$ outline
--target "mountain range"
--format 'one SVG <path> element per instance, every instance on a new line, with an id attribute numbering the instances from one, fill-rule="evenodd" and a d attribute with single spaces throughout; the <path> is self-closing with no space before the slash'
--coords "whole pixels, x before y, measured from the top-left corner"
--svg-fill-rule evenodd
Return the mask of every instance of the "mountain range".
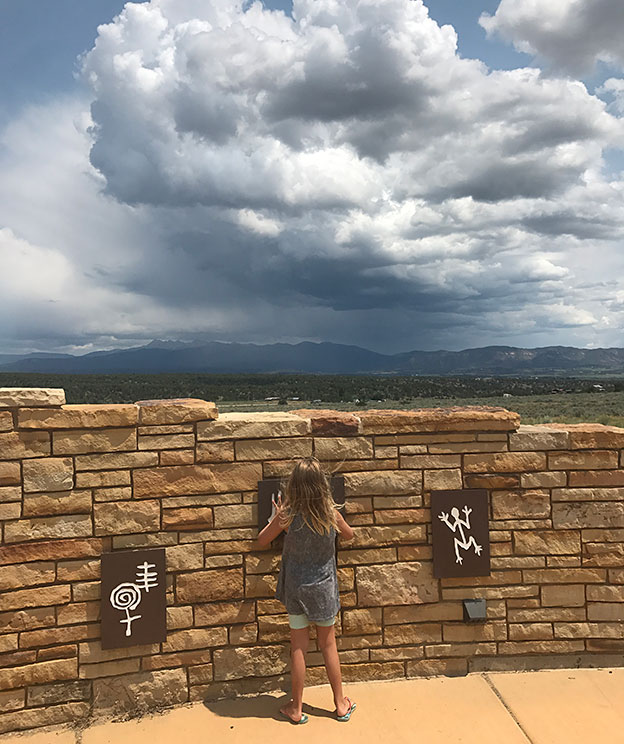
<path id="1" fill-rule="evenodd" d="M 234 373 L 392 374 L 397 375 L 509 375 L 517 376 L 552 375 L 624 374 L 624 348 L 584 349 L 574 347 L 554 346 L 530 349 L 505 346 L 490 346 L 459 351 L 412 351 L 393 354 L 381 354 L 356 346 L 323 342 L 279 343 L 266 345 L 216 342 L 187 342 L 154 340 L 146 345 L 135 348 L 93 352 L 79 356 L 68 354 L 39 352 L 22 355 L 0 354 L 0 372 L 29 372 L 65 374 Z"/>

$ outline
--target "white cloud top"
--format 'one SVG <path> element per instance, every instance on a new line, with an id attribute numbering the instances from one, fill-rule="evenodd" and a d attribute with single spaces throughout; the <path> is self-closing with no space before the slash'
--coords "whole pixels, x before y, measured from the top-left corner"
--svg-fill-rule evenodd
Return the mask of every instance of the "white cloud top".
<path id="1" fill-rule="evenodd" d="M 514 44 L 517 49 L 549 61 L 558 69 L 574 75 L 581 75 L 591 72 L 597 61 L 624 68 L 624 3 L 620 0 L 501 0 L 494 16 L 483 14 L 479 21 L 489 34 L 497 33 Z"/>

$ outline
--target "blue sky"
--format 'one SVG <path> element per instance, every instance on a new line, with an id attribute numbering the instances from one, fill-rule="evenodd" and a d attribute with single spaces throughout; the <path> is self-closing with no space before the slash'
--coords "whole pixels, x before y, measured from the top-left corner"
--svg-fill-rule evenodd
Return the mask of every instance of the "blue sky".
<path id="1" fill-rule="evenodd" d="M 464 347 L 490 344 L 620 346 L 624 314 L 623 259 L 624 80 L 623 9 L 621 0 L 539 0 L 523 6 L 512 0 L 428 0 L 403 0 L 298 0 L 293 20 L 287 0 L 239 8 L 234 0 L 153 0 L 127 5 L 121 0 L 0 0 L 0 255 L 7 269 L 0 291 L 0 353 L 55 349 L 74 353 L 144 344 L 153 338 L 208 339 L 258 342 L 324 340 L 357 344 L 382 351 Z"/>

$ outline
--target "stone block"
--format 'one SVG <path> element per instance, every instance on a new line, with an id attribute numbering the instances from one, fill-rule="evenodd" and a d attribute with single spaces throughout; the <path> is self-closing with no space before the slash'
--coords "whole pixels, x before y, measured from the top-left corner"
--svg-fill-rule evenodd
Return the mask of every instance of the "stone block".
<path id="1" fill-rule="evenodd" d="M 10 460 L 40 457 L 51 454 L 50 435 L 48 432 L 34 431 L 13 431 L 0 433 L 0 451 L 4 460 Z"/>
<path id="2" fill-rule="evenodd" d="M 523 425 L 519 427 L 518 431 L 509 435 L 509 440 L 510 450 L 516 451 L 566 450 L 569 445 L 569 432 L 565 429 L 557 430 L 550 427 L 534 426 Z"/>
<path id="3" fill-rule="evenodd" d="M 215 464 L 182 465 L 137 470 L 134 474 L 134 498 L 143 498 L 156 495 L 165 496 L 224 493 L 256 490 L 258 481 L 262 479 L 262 465 L 258 463 L 219 463 Z"/>
<path id="4" fill-rule="evenodd" d="M 15 502 L 0 503 L 0 521 L 4 521 L 16 519 L 20 518 L 22 510 L 21 502 L 17 501 Z"/>
<path id="5" fill-rule="evenodd" d="M 344 549 L 340 549 L 337 554 L 337 562 L 339 566 L 348 565 L 391 563 L 395 562 L 397 558 L 396 548 L 381 548 L 348 550 Z"/>
<path id="6" fill-rule="evenodd" d="M 345 491 L 347 498 L 351 496 L 368 496 L 397 495 L 405 494 L 410 495 L 420 494 L 422 490 L 422 477 L 420 471 L 411 471 L 389 470 L 387 471 L 346 473 L 345 478 Z"/>
<path id="7" fill-rule="evenodd" d="M 25 730 L 71 723 L 80 722 L 88 717 L 90 713 L 90 708 L 88 702 L 75 702 L 38 708 L 26 709 L 0 715 L 0 734 L 15 731 Z M 38 741 L 43 742 L 43 738 Z"/>
<path id="8" fill-rule="evenodd" d="M 624 486 L 624 470 L 581 470 L 579 471 L 570 471 L 568 474 L 568 485 L 573 488 L 580 487 L 611 487 Z"/>
<path id="9" fill-rule="evenodd" d="M 101 555 L 103 548 L 102 540 L 98 538 L 84 540 L 78 539 L 56 540 L 20 545 L 0 546 L 0 565 L 42 560 L 53 560 L 63 558 L 74 558 Z"/>
<path id="10" fill-rule="evenodd" d="M 479 454 L 468 454 L 464 456 L 464 469 L 466 473 L 504 473 L 508 472 L 515 473 L 520 473 L 528 471 L 544 471 L 547 467 L 546 454 L 541 452 L 501 452 L 503 453 Z"/>
<path id="11" fill-rule="evenodd" d="M 238 461 L 246 460 L 250 461 L 282 459 L 286 457 L 291 458 L 312 456 L 313 440 L 309 438 L 294 437 L 290 438 L 260 439 L 256 440 L 236 440 L 235 445 L 235 454 Z"/>
<path id="12" fill-rule="evenodd" d="M 310 421 L 300 416 L 290 413 L 273 412 L 241 413 L 236 412 L 222 414 L 217 421 L 197 423 L 197 441 L 203 441 L 225 439 L 257 439 L 277 437 L 296 437 L 310 434 L 311 430 Z"/>
<path id="13" fill-rule="evenodd" d="M 381 546 L 426 542 L 426 527 L 423 523 L 416 525 L 398 525 L 388 526 L 384 525 L 364 526 L 359 527 L 355 531 L 353 539 L 349 542 L 349 546 L 355 548 L 374 546 L 376 547 Z"/>
<path id="14" fill-rule="evenodd" d="M 618 452 L 613 450 L 590 450 L 586 451 L 564 452 L 548 453 L 548 467 L 552 470 L 585 470 L 614 469 L 618 467 Z"/>
<path id="15" fill-rule="evenodd" d="M 162 466 L 192 464 L 195 462 L 195 449 L 181 449 L 179 450 L 165 450 L 160 452 L 159 464 Z"/>
<path id="16" fill-rule="evenodd" d="M 536 491 L 519 492 L 499 491 L 492 492 L 491 497 L 493 519 L 537 519 L 550 517 L 550 496 L 548 491 Z"/>
<path id="17" fill-rule="evenodd" d="M 135 426 L 138 420 L 138 408 L 132 404 L 67 404 L 58 409 L 42 408 L 21 408 L 18 412 L 18 427 L 24 429 L 78 429 Z"/>
<path id="18" fill-rule="evenodd" d="M 56 574 L 55 564 L 52 562 L 33 562 L 31 563 L 4 566 L 0 567 L 0 591 L 5 591 L 11 589 L 19 589 L 34 586 L 41 584 L 54 583 Z"/>
<path id="19" fill-rule="evenodd" d="M 106 471 L 105 470 L 92 472 L 78 472 L 76 475 L 76 487 L 81 488 L 98 488 L 105 487 L 128 486 L 131 484 L 130 470 L 122 470 Z"/>
<path id="20" fill-rule="evenodd" d="M 139 435 L 138 440 L 138 450 L 155 450 L 178 449 L 192 448 L 195 444 L 195 437 L 193 433 L 180 433 L 176 434 L 144 435 Z"/>
<path id="21" fill-rule="evenodd" d="M 58 538 L 86 537 L 92 534 L 91 518 L 89 514 L 69 515 L 28 519 L 23 519 L 18 521 L 6 523 L 4 529 L 4 538 L 6 543 L 22 542 Z"/>
<path id="22" fill-rule="evenodd" d="M 23 488 L 25 492 L 65 491 L 73 488 L 73 463 L 71 458 L 50 457 L 46 458 L 35 458 L 23 461 Z"/>
<path id="23" fill-rule="evenodd" d="M 376 634 L 382 631 L 382 610 L 379 606 L 378 608 L 360 609 L 346 610 L 343 612 L 342 627 L 343 633 L 347 635 Z"/>
<path id="24" fill-rule="evenodd" d="M 350 413 L 341 411 L 318 409 L 297 409 L 290 412 L 303 418 L 310 422 L 311 432 L 314 436 L 345 436 L 358 434 L 359 430 L 359 419 Z"/>
<path id="25" fill-rule="evenodd" d="M 531 489 L 535 488 L 539 489 L 554 488 L 565 486 L 567 482 L 567 476 L 565 472 L 559 471 L 546 471 L 542 472 L 521 473 L 520 477 L 520 486 L 524 489 Z"/>
<path id="26" fill-rule="evenodd" d="M 210 627 L 206 628 L 194 628 L 176 631 L 168 634 L 167 641 L 162 643 L 162 653 L 176 652 L 194 649 L 203 649 L 227 645 L 228 641 L 227 629 L 224 627 Z"/>
<path id="27" fill-rule="evenodd" d="M 91 429 L 82 429 L 51 432 L 54 455 L 70 454 L 105 453 L 112 451 L 137 450 L 137 433 L 136 428 L 112 428 L 103 430 Z"/>
<path id="28" fill-rule="evenodd" d="M 208 462 L 230 462 L 234 460 L 234 446 L 233 442 L 223 441 L 210 441 L 208 442 L 197 442 L 196 448 L 197 462 L 201 463 Z"/>
<path id="29" fill-rule="evenodd" d="M 624 586 L 608 586 L 592 585 L 587 587 L 587 600 L 594 602 L 624 602 Z"/>
<path id="30" fill-rule="evenodd" d="M 433 578 L 431 563 L 399 563 L 371 566 L 357 566 L 356 573 L 358 604 L 363 607 L 387 605 L 402 605 L 417 604 L 427 602 L 437 602 L 439 598 L 439 581 Z"/>
<path id="31" fill-rule="evenodd" d="M 118 660 L 91 664 L 81 664 L 79 672 L 81 679 L 90 680 L 106 677 L 114 677 L 139 671 L 141 662 L 139 658 L 130 658 Z"/>
<path id="32" fill-rule="evenodd" d="M 401 524 L 430 523 L 430 509 L 387 509 L 381 510 L 375 512 L 375 523 L 380 524 Z"/>
<path id="33" fill-rule="evenodd" d="M 148 425 L 165 425 L 199 421 L 211 421 L 218 418 L 217 406 L 212 402 L 191 398 L 178 398 L 176 399 L 160 399 L 144 400 L 135 402 L 139 409 L 139 424 L 143 426 Z"/>
<path id="34" fill-rule="evenodd" d="M 520 478 L 527 474 L 517 475 L 501 475 L 479 474 L 465 474 L 464 477 L 466 488 L 504 489 L 512 489 L 520 487 Z"/>
<path id="35" fill-rule="evenodd" d="M 98 638 L 100 635 L 100 626 L 96 623 L 85 624 L 67 625 L 62 627 L 39 629 L 20 633 L 20 648 L 36 648 L 41 649 L 41 647 L 71 643 L 72 642 Z"/>
<path id="36" fill-rule="evenodd" d="M 24 495 L 23 506 L 23 517 L 49 516 L 66 514 L 90 514 L 92 507 L 92 492 L 88 490 L 75 490 L 71 491 L 59 491 L 47 493 L 33 493 Z"/>
<path id="37" fill-rule="evenodd" d="M 131 451 L 127 452 L 118 452 L 76 455 L 75 460 L 76 471 L 93 470 L 118 470 L 132 468 L 141 468 L 158 466 L 159 460 L 157 452 L 147 452 Z"/>
<path id="38" fill-rule="evenodd" d="M 457 489 L 462 488 L 462 471 L 459 469 L 448 469 L 444 470 L 424 470 L 424 491 L 438 490 Z"/>
<path id="39" fill-rule="evenodd" d="M 524 583 L 549 584 L 604 583 L 606 579 L 606 571 L 603 569 L 587 568 L 549 568 L 545 569 L 529 569 L 523 572 Z"/>
<path id="40" fill-rule="evenodd" d="M 213 527 L 213 512 L 211 507 L 186 507 L 174 509 L 163 509 L 162 520 L 162 530 L 183 531 L 190 531 L 207 529 Z"/>
<path id="41" fill-rule="evenodd" d="M 250 527 L 258 524 L 257 508 L 257 504 L 234 504 L 232 505 L 216 506 L 213 508 L 214 514 L 214 524 L 215 528 L 228 527 Z"/>
<path id="42" fill-rule="evenodd" d="M 388 626 L 384 629 L 384 643 L 389 646 L 408 645 L 413 645 L 434 642 L 438 642 L 442 640 L 442 631 L 439 623 L 417 623 L 413 624 L 392 625 Z"/>
<path id="43" fill-rule="evenodd" d="M 165 548 L 166 562 L 168 572 L 181 571 L 187 571 L 202 568 L 204 559 L 203 554 L 203 546 L 200 542 L 195 544 L 175 545 L 169 546 Z"/>
<path id="44" fill-rule="evenodd" d="M 256 619 L 255 604 L 253 601 L 236 601 L 234 602 L 216 602 L 208 604 L 197 604 L 194 609 L 196 626 L 205 626 L 239 624 L 247 624 L 252 622 Z"/>
<path id="45" fill-rule="evenodd" d="M 57 621 L 59 625 L 94 623 L 100 620 L 100 602 L 96 601 L 88 602 L 75 602 L 61 606 L 57 610 Z"/>
<path id="46" fill-rule="evenodd" d="M 288 649 L 278 646 L 258 646 L 252 647 L 219 649 L 214 651 L 213 657 L 214 661 L 214 674 L 215 680 L 229 680 L 250 677 L 266 677 L 283 673 L 288 667 Z"/>
<path id="47" fill-rule="evenodd" d="M 580 532 L 576 530 L 552 530 L 524 531 L 517 530 L 514 534 L 515 553 L 522 555 L 548 555 L 571 554 L 579 554 L 581 549 Z"/>
<path id="48" fill-rule="evenodd" d="M 229 599 L 243 598 L 243 569 L 226 569 L 222 570 L 215 569 L 203 571 L 196 571 L 191 573 L 176 575 L 176 596 L 177 602 L 186 603 L 206 602 Z"/>
<path id="49" fill-rule="evenodd" d="M 141 501 L 107 502 L 93 504 L 93 514 L 96 536 L 159 531 L 160 527 L 160 502 L 156 500 L 145 500 Z"/>
<path id="50" fill-rule="evenodd" d="M 65 393 L 63 388 L 34 388 L 2 387 L 0 390 L 0 408 L 24 407 L 35 406 L 59 406 L 65 404 Z"/>
<path id="51" fill-rule="evenodd" d="M 552 514 L 553 526 L 557 529 L 596 528 L 624 528 L 624 502 L 603 502 L 599 504 L 591 502 L 557 502 L 552 504 Z"/>
<path id="52" fill-rule="evenodd" d="M 378 410 L 356 411 L 352 414 L 359 418 L 362 434 L 397 434 L 401 433 L 454 431 L 465 432 L 492 430 L 508 431 L 517 429 L 519 422 L 519 415 L 501 408 L 482 406 L 467 407 L 433 408 L 414 410 Z"/>
<path id="53" fill-rule="evenodd" d="M 20 463 L 15 461 L 7 461 L 5 462 L 0 462 L 0 487 L 5 486 L 21 485 L 21 480 Z"/>
<path id="54" fill-rule="evenodd" d="M 374 456 L 372 440 L 370 438 L 358 437 L 332 437 L 328 438 L 320 437 L 316 437 L 314 441 L 315 453 L 316 457 L 321 460 L 367 459 Z"/>
<path id="55" fill-rule="evenodd" d="M 13 430 L 13 416 L 10 410 L 0 410 L 0 432 L 7 432 Z"/>
<path id="56" fill-rule="evenodd" d="M 188 689 L 185 669 L 170 669 L 158 671 L 152 671 L 94 680 L 93 685 L 93 710 L 100 712 L 110 714 L 147 712 L 159 707 L 165 707 L 188 702 Z"/>
<path id="57" fill-rule="evenodd" d="M 624 488 L 618 487 L 612 488 L 553 488 L 552 493 L 552 501 L 624 501 Z M 597 509 L 602 508 L 598 505 Z"/>
<path id="58" fill-rule="evenodd" d="M 55 614 L 55 610 L 53 606 L 46 606 L 33 609 L 12 610 L 0 613 L 0 626 L 6 632 L 27 630 L 42 627 L 46 627 L 54 625 L 56 621 Z M 0 601 L 0 606 L 5 607 L 3 597 Z"/>
<path id="59" fill-rule="evenodd" d="M 277 577 L 272 575 L 247 575 L 245 579 L 245 597 L 249 598 L 254 597 L 272 597 L 275 593 L 277 581 Z"/>
<path id="60" fill-rule="evenodd" d="M 100 578 L 100 558 L 85 559 L 66 561 L 59 561 L 57 565 L 57 581 L 63 582 L 93 580 Z"/>
<path id="61" fill-rule="evenodd" d="M 42 706 L 54 705 L 59 703 L 85 701 L 89 699 L 90 693 L 90 686 L 88 682 L 84 681 L 72 681 L 53 684 L 41 685 L 32 687 L 28 689 L 27 701 L 29 706 Z"/>
<path id="62" fill-rule="evenodd" d="M 126 487 L 107 487 L 92 489 L 93 497 L 96 502 L 115 501 L 127 501 L 132 499 L 132 488 L 128 486 Z"/>
<path id="63" fill-rule="evenodd" d="M 74 679 L 78 677 L 77 659 L 69 659 L 53 660 L 16 667 L 0 669 L 0 690 L 19 688 L 61 680 Z"/>
<path id="64" fill-rule="evenodd" d="M 413 456 L 401 455 L 400 462 L 401 468 L 412 469 L 430 469 L 453 468 L 457 468 L 461 467 L 461 455 L 451 454 L 418 454 Z"/>
<path id="65" fill-rule="evenodd" d="M 587 609 L 587 617 L 589 621 L 593 621 L 620 622 L 624 621 L 624 602 L 618 602 L 610 603 L 606 602 L 600 602 L 596 603 L 589 603 Z"/>
<path id="66" fill-rule="evenodd" d="M 268 615 L 258 617 L 258 625 L 253 624 L 250 626 L 237 626 L 241 628 L 249 627 L 256 629 L 256 636 L 262 643 L 278 642 L 290 640 L 290 630 L 288 620 L 288 616 L 283 613 L 278 614 Z M 236 630 L 233 628 L 230 632 L 230 643 L 235 644 L 236 633 L 232 633 Z M 250 638 L 253 638 L 253 631 L 248 633 Z"/>
<path id="67" fill-rule="evenodd" d="M 592 424 L 584 423 L 575 425 L 567 424 L 565 428 L 570 432 L 570 449 L 620 449 L 624 448 L 624 432 L 622 428 L 597 424 Z"/>
<path id="68" fill-rule="evenodd" d="M 464 658 L 450 658 L 446 659 L 426 659 L 419 661 L 407 661 L 406 674 L 407 678 L 442 676 L 454 677 L 466 675 L 468 670 L 468 661 Z"/>
<path id="69" fill-rule="evenodd" d="M 193 608 L 190 606 L 176 607 L 168 607 L 166 611 L 167 619 L 167 630 L 170 631 L 193 627 Z"/>

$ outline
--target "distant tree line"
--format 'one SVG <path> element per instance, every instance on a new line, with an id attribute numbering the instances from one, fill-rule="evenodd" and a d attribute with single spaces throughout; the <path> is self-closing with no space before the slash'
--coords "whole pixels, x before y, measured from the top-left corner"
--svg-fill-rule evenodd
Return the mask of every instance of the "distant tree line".
<path id="1" fill-rule="evenodd" d="M 273 397 L 278 404 L 298 397 L 306 406 L 309 402 L 324 403 L 357 402 L 362 405 L 373 405 L 378 401 L 396 401 L 405 404 L 416 398 L 454 399 L 459 398 L 483 398 L 507 395 L 520 396 L 552 394 L 617 392 L 624 390 L 624 379 L 540 377 L 449 377 L 282 374 L 135 374 L 57 374 L 0 372 L 0 387 L 60 387 L 65 388 L 67 403 L 113 403 L 132 402 L 143 399 L 191 397 L 215 401 L 261 401 Z"/>

